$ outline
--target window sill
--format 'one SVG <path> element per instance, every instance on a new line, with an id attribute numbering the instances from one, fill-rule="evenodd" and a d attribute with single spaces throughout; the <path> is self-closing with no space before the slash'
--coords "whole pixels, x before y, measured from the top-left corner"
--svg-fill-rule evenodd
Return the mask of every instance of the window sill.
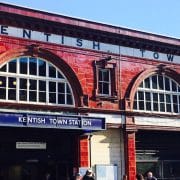
<path id="1" fill-rule="evenodd" d="M 116 96 L 107 96 L 101 95 L 97 95 L 95 96 L 96 100 L 100 100 L 111 101 L 117 101 L 118 99 L 118 97 Z"/>

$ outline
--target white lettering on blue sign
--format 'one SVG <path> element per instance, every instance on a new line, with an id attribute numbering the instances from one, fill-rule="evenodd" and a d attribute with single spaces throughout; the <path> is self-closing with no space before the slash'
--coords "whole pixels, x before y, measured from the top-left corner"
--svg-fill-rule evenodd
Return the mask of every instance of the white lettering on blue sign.
<path id="1" fill-rule="evenodd" d="M 22 123 L 26 123 L 31 124 L 29 123 L 38 124 L 45 124 L 46 122 L 45 118 L 41 117 L 31 117 L 27 116 L 29 117 L 19 117 L 19 122 Z"/>
<path id="2" fill-rule="evenodd" d="M 110 44 L 94 41 L 92 41 L 80 38 L 76 38 L 67 36 L 60 35 L 47 33 L 43 32 L 35 31 L 27 29 L 18 28 L 4 25 L 0 25 L 0 34 L 2 35 L 15 37 L 27 39 L 31 40 L 35 40 L 45 42 L 53 43 L 63 45 L 94 50 L 112 53 L 116 54 L 120 54 L 130 56 L 149 59 L 153 60 L 157 60 L 167 62 L 176 63 L 180 64 L 180 56 L 175 55 L 171 54 L 167 54 L 158 52 L 149 51 L 144 49 L 140 49 L 127 47 L 116 45 Z"/>
<path id="3" fill-rule="evenodd" d="M 91 126 L 92 125 L 90 120 L 84 120 L 83 118 L 82 123 L 82 125 L 85 126 Z"/>

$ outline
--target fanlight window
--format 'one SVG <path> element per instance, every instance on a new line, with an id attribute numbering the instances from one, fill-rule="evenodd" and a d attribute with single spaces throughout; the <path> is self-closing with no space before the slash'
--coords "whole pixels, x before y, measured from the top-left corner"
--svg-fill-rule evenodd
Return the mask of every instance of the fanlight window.
<path id="1" fill-rule="evenodd" d="M 20 57 L 10 61 L 6 64 L 0 68 L 0 101 L 4 101 L 4 100 L 13 102 L 30 103 L 42 104 L 55 105 L 66 105 L 70 106 L 74 105 L 74 99 L 72 94 L 72 90 L 67 80 L 60 70 L 50 63 L 45 60 L 39 58 L 31 57 Z"/>
<path id="2" fill-rule="evenodd" d="M 149 77 L 144 80 L 143 81 L 138 88 L 134 99 L 134 110 L 143 111 L 161 112 L 170 113 L 174 113 L 179 114 L 180 112 L 180 85 L 172 79 L 164 75 L 154 75 Z"/>

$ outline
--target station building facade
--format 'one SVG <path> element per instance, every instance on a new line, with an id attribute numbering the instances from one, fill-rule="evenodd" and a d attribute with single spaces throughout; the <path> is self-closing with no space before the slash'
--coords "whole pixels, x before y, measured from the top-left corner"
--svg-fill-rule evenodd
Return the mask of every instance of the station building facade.
<path id="1" fill-rule="evenodd" d="M 154 175 L 160 179 L 178 179 L 180 175 L 178 170 L 180 166 L 180 147 L 179 143 L 180 133 L 180 46 L 179 39 L 90 21 L 65 16 L 4 3 L 0 3 L 0 141 L 0 174 L 5 180 L 43 179 L 46 173 L 51 173 L 57 179 L 65 180 L 70 179 L 79 171 L 83 174 L 87 168 L 91 167 L 96 172 L 96 179 L 121 180 L 125 174 L 129 180 L 134 180 L 137 172 L 145 174 L 149 171 L 153 171 Z"/>

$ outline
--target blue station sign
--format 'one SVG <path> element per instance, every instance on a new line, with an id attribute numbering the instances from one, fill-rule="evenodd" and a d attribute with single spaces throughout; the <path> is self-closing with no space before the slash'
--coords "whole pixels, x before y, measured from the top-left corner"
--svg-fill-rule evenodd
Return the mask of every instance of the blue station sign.
<path id="1" fill-rule="evenodd" d="M 75 116 L 69 115 L 71 116 L 65 115 L 43 115 L 39 114 L 19 113 L 0 113 L 0 126 L 23 127 L 45 128 L 49 128 L 66 129 L 72 129 L 91 130 L 105 130 L 106 128 L 105 118 L 94 117 L 84 116 Z"/>

